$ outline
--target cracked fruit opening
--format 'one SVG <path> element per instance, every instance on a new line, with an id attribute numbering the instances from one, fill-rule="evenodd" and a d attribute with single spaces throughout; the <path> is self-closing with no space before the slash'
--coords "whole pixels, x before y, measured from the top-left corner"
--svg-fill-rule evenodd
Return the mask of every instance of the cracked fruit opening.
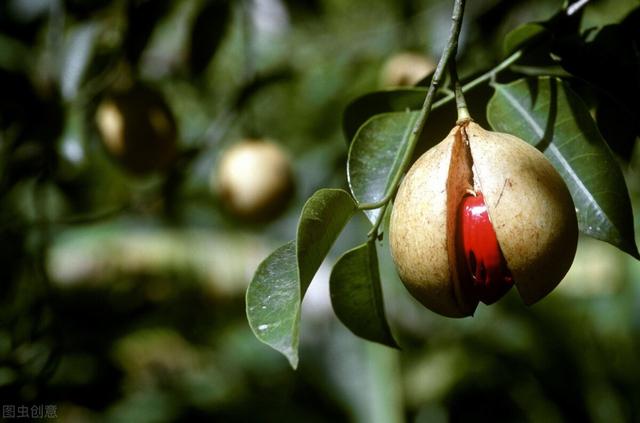
<path id="1" fill-rule="evenodd" d="M 533 304 L 551 292 L 569 270 L 576 251 L 578 230 L 575 209 L 569 192 L 562 178 L 543 154 L 527 143 L 512 135 L 487 131 L 472 121 L 454 127 L 446 138 L 419 158 L 408 172 L 399 188 L 394 202 L 389 229 L 390 248 L 399 276 L 411 294 L 429 309 L 445 316 L 460 317 L 472 315 L 480 302 L 493 304 L 515 285 L 525 304 Z"/>

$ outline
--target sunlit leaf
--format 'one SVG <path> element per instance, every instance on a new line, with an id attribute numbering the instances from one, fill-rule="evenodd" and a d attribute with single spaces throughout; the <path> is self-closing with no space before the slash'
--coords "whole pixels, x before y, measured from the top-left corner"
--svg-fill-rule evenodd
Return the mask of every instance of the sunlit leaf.
<path id="1" fill-rule="evenodd" d="M 580 229 L 583 233 L 612 244 L 635 257 L 639 257 L 634 237 L 632 212 L 629 197 L 623 175 L 607 145 L 602 138 L 586 107 L 563 81 L 553 78 L 544 77 L 536 79 L 523 79 L 507 84 L 494 84 L 496 91 L 487 108 L 489 122 L 495 130 L 514 134 L 543 151 L 567 183 L 575 205 Z"/>
<path id="2" fill-rule="evenodd" d="M 351 143 L 360 126 L 366 122 L 369 118 L 378 114 L 392 112 L 400 112 L 408 110 L 419 110 L 422 106 L 426 96 L 427 88 L 401 88 L 372 92 L 359 97 L 352 101 L 345 110 L 343 116 L 343 130 L 348 144 Z"/>
<path id="3" fill-rule="evenodd" d="M 293 368 L 297 368 L 300 313 L 301 301 L 314 275 L 341 231 L 356 210 L 356 204 L 347 192 L 337 189 L 323 189 L 318 191 L 308 200 L 303 209 L 298 227 L 297 241 L 292 241 L 279 248 L 260 264 L 248 288 L 246 298 L 247 316 L 251 327 L 258 339 L 285 355 Z"/>
<path id="4" fill-rule="evenodd" d="M 296 261 L 296 254 L 295 241 L 291 241 L 276 250 L 260 264 L 247 290 L 246 299 L 247 317 L 251 328 L 258 339 L 284 355 L 295 369 L 297 362 L 299 309 L 301 298 Z"/>
<path id="5" fill-rule="evenodd" d="M 334 311 L 338 317 L 354 334 L 368 340 L 393 347 L 397 347 L 387 322 L 384 310 L 377 255 L 375 243 L 371 242 L 359 246 L 345 253 L 336 263 L 332 271 L 330 282 L 331 299 Z"/>
<path id="6" fill-rule="evenodd" d="M 396 112 L 377 115 L 367 121 L 357 133 L 350 147 L 347 165 L 347 175 L 351 191 L 359 203 L 366 203 L 379 201 L 383 198 L 394 176 L 401 171 L 400 165 L 408 144 L 408 139 L 418 116 L 418 112 Z M 365 213 L 371 222 L 375 222 L 381 212 L 381 209 L 365 210 Z"/>

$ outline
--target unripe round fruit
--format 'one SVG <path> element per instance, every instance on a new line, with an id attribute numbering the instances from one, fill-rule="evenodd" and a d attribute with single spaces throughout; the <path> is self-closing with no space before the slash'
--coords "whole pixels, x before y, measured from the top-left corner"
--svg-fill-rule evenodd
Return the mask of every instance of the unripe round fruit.
<path id="1" fill-rule="evenodd" d="M 487 131 L 472 121 L 455 127 L 445 139 L 418 159 L 406 175 L 397 193 L 390 221 L 390 248 L 400 277 L 411 294 L 431 310 L 446 316 L 461 317 L 473 314 L 479 300 L 491 304 L 505 293 L 513 282 L 526 304 L 533 304 L 553 290 L 571 266 L 577 246 L 577 220 L 571 196 L 562 178 L 542 153 L 515 136 Z M 490 241 L 492 229 L 498 243 Z"/>
<path id="2" fill-rule="evenodd" d="M 103 99 L 96 110 L 96 124 L 102 140 L 107 151 L 126 169 L 132 173 L 141 175 L 156 171 L 161 171 L 165 169 L 175 160 L 177 152 L 177 132 L 175 120 L 169 108 L 160 93 L 149 88 L 138 85 L 125 91 L 121 91 L 110 94 Z"/>
<path id="3" fill-rule="evenodd" d="M 293 176 L 289 157 L 280 146 L 270 141 L 249 139 L 237 143 L 222 154 L 216 171 L 212 175 L 211 184 L 221 199 L 224 206 L 234 215 L 243 219 L 257 221 L 263 221 L 271 219 L 284 210 L 293 193 Z"/>
<path id="4" fill-rule="evenodd" d="M 407 86 L 413 86 L 419 82 L 435 70 L 436 64 L 430 57 L 420 54 L 412 52 L 402 52 L 392 56 L 387 60 L 383 66 L 380 77 L 380 84 L 384 87 Z"/>

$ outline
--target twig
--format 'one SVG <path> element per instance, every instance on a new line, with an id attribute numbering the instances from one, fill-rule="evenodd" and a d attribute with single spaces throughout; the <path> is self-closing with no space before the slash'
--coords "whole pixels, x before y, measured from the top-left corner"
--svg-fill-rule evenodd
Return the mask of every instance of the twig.
<path id="1" fill-rule="evenodd" d="M 399 170 L 394 176 L 389 189 L 382 200 L 374 203 L 365 203 L 359 205 L 359 209 L 365 210 L 379 208 L 386 205 L 395 194 L 402 176 L 410 163 L 415 147 L 420 136 L 433 105 L 434 98 L 445 69 L 456 49 L 462 22 L 465 0 L 455 0 L 452 16 L 452 21 L 448 40 L 442 55 L 439 61 L 430 84 L 426 97 L 415 125 L 409 136 L 408 144 L 403 156 Z M 369 239 L 377 237 L 377 230 L 385 213 L 381 213 L 378 217 L 372 230 L 369 234 Z"/>

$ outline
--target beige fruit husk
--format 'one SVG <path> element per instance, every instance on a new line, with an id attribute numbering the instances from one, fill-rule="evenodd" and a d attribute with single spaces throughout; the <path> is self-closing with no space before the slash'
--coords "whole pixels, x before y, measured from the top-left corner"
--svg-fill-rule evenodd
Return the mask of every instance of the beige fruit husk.
<path id="1" fill-rule="evenodd" d="M 575 254 L 578 230 L 574 205 L 564 181 L 542 153 L 515 136 L 487 131 L 472 122 L 455 127 L 443 141 L 420 157 L 408 172 L 397 193 L 390 223 L 390 238 L 391 252 L 400 277 L 410 292 L 428 308 L 445 316 L 460 317 L 472 314 L 478 301 L 468 297 L 460 285 L 455 258 L 455 224 L 452 223 L 460 200 L 468 189 L 482 192 L 502 251 L 514 278 L 517 289 L 526 304 L 533 304 L 553 290 L 569 269 Z M 452 151 L 457 138 L 459 144 L 468 141 L 469 149 L 456 144 L 452 159 Z"/>

